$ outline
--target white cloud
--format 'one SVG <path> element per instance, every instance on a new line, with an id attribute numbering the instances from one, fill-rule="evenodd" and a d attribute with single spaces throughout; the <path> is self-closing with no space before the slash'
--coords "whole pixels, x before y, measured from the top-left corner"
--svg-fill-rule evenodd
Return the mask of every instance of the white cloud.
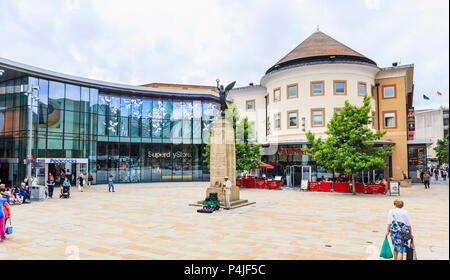
<path id="1" fill-rule="evenodd" d="M 131 84 L 140 84 L 152 82 L 164 82 L 214 85 L 217 77 L 225 83 L 236 80 L 239 87 L 251 82 L 258 83 L 266 70 L 315 31 L 318 24 L 323 32 L 374 60 L 382 67 L 390 66 L 392 62 L 401 59 L 403 64 L 415 63 L 415 107 L 433 106 L 448 100 L 449 85 L 448 80 L 449 41 L 448 32 L 448 1 L 377 0 L 353 1 L 336 1 L 332 0 L 228 1 L 221 0 L 173 1 L 63 0 L 41 0 L 38 4 L 27 0 L 0 1 L 0 34 L 8 34 L 0 38 L 0 57 L 59 72 L 108 81 Z M 432 99 L 430 103 L 423 102 L 422 93 L 431 94 Z M 445 96 L 438 98 L 434 93 L 440 90 Z"/>

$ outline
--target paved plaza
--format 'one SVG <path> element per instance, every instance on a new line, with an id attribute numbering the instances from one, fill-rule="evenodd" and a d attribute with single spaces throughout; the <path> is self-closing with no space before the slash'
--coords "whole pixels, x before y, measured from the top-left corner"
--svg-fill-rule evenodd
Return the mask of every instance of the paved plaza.
<path id="1" fill-rule="evenodd" d="M 186 182 L 182 183 L 117 184 L 115 193 L 108 193 L 106 185 L 94 186 L 84 192 L 80 192 L 74 188 L 70 199 L 55 198 L 30 204 L 12 206 L 14 232 L 5 243 L 0 244 L 0 259 L 239 259 L 243 260 L 292 259 L 378 259 L 386 228 L 387 214 L 396 196 L 306 192 L 289 189 L 279 190 L 241 189 L 241 197 L 257 203 L 250 206 L 229 211 L 221 210 L 212 214 L 200 214 L 195 211 L 200 208 L 187 205 L 204 198 L 207 182 Z M 401 197 L 412 219 L 418 259 L 449 259 L 449 186 L 442 183 L 425 190 L 421 184 L 401 189 Z M 55 196 L 58 197 L 59 189 L 55 189 Z"/>

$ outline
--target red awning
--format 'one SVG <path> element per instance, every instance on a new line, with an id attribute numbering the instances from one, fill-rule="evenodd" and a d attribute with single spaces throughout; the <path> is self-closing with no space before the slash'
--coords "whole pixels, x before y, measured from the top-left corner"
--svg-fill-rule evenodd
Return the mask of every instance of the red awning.
<path id="1" fill-rule="evenodd" d="M 260 167 L 258 169 L 274 169 L 274 166 L 270 165 L 266 163 L 262 163 L 264 164 Z M 251 168 L 253 169 L 257 169 L 256 167 Z"/>

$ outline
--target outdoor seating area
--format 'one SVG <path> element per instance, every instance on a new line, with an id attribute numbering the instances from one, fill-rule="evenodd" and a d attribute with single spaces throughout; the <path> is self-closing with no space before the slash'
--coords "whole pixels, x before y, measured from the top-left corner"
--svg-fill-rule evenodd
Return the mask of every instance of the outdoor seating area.
<path id="1" fill-rule="evenodd" d="M 345 182 L 339 182 L 324 181 L 320 182 L 308 182 L 308 191 L 336 192 L 348 193 L 352 192 L 351 183 Z M 387 194 L 389 186 L 389 181 L 386 181 L 386 184 L 382 184 L 370 183 L 366 184 L 358 182 L 355 183 L 355 193 L 374 194 Z"/>
<path id="2" fill-rule="evenodd" d="M 259 178 L 252 176 L 248 176 L 244 177 L 241 177 L 236 179 L 236 187 L 247 188 L 270 189 L 280 189 L 280 185 L 281 181 L 280 180 L 270 179 L 265 179 Z"/>
<path id="3" fill-rule="evenodd" d="M 272 180 L 262 179 L 252 176 L 245 176 L 247 177 L 236 178 L 236 186 L 242 188 L 270 189 L 280 189 L 281 180 Z M 313 182 L 309 181 L 307 191 L 330 192 L 352 193 L 351 183 L 347 182 L 335 182 L 329 181 Z M 372 194 L 385 194 L 388 192 L 389 182 L 387 180 L 385 184 L 381 183 L 365 183 L 355 182 L 355 193 Z"/>

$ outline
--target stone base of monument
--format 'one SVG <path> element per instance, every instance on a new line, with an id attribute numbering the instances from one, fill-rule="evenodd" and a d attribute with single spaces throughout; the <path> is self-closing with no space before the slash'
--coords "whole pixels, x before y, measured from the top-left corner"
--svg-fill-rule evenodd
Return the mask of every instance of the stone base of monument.
<path id="1" fill-rule="evenodd" d="M 255 202 L 249 202 L 248 200 L 244 199 L 240 199 L 239 194 L 239 188 L 232 186 L 231 191 L 230 199 L 230 203 L 231 209 L 233 209 L 250 205 L 257 203 Z M 214 187 L 209 187 L 206 192 L 206 197 L 204 198 L 209 197 L 209 193 L 214 192 L 218 193 L 218 197 L 220 202 L 220 207 L 224 209 L 224 200 L 225 202 L 224 194 L 222 194 L 222 188 Z M 196 206 L 201 207 L 203 206 L 202 201 L 199 201 L 196 203 L 189 204 L 189 206 Z"/>

